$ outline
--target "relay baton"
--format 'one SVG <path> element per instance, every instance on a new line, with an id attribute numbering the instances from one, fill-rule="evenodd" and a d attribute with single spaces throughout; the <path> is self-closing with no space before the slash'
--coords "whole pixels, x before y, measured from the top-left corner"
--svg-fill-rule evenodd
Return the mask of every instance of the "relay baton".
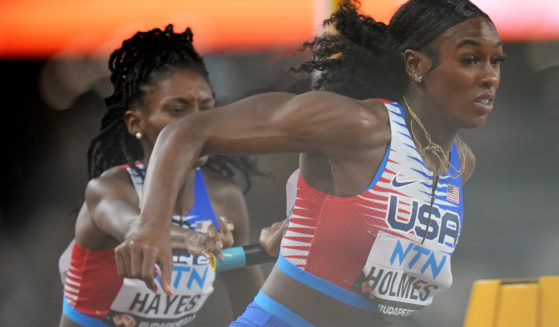
<path id="1" fill-rule="evenodd" d="M 245 267 L 274 261 L 278 258 L 269 255 L 263 247 L 259 244 L 249 244 L 251 245 L 233 247 L 225 249 L 221 251 L 224 257 L 224 261 L 219 261 L 212 252 L 211 254 L 210 261 L 211 266 L 214 271 L 222 271 Z"/>

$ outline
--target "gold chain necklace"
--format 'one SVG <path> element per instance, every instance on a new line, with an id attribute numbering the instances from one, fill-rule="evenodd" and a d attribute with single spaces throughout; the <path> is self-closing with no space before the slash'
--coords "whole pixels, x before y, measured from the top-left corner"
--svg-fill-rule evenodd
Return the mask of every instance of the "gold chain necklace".
<path id="1" fill-rule="evenodd" d="M 418 143 L 418 152 L 423 155 L 428 151 L 435 155 L 443 166 L 451 168 L 458 173 L 454 177 L 448 170 L 448 175 L 455 179 L 459 177 L 465 170 L 466 166 L 466 151 L 463 142 L 459 136 L 456 136 L 457 142 L 457 146 L 460 151 L 460 169 L 457 169 L 450 161 L 449 156 L 441 146 L 433 142 L 430 135 L 419 118 L 411 108 L 405 96 L 403 96 L 402 104 L 409 113 L 412 119 L 410 122 L 410 129 L 413 139 Z M 424 134 L 428 144 L 422 148 L 413 130 L 413 124 L 414 121 L 418 124 Z"/>

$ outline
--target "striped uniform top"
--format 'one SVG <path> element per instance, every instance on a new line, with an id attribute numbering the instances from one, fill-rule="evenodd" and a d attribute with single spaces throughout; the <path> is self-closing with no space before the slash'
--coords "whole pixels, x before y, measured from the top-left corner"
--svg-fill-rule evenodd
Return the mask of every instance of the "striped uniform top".
<path id="1" fill-rule="evenodd" d="M 61 257 L 60 263 L 69 261 L 69 267 L 61 266 L 61 274 L 65 276 L 63 311 L 72 320 L 84 326 L 104 327 L 109 326 L 188 326 L 194 319 L 197 312 L 214 289 L 215 272 L 211 269 L 209 260 L 201 256 L 193 256 L 188 253 L 173 253 L 173 269 L 171 283 L 175 295 L 171 297 L 166 295 L 159 285 L 159 293 L 155 294 L 145 286 L 143 280 L 122 278 L 117 275 L 114 253 L 114 249 L 102 250 L 84 249 L 74 242 L 70 260 Z M 174 215 L 171 222 L 182 227 L 205 232 L 212 222 L 219 229 L 219 224 L 212 208 L 201 170 L 196 170 L 193 207 L 186 216 Z M 131 167 L 125 166 L 130 175 L 141 202 L 143 179 Z M 143 170 L 141 163 L 136 164 Z M 68 250 L 64 255 L 70 255 Z"/>
<path id="2" fill-rule="evenodd" d="M 363 193 L 349 197 L 337 197 L 323 193 L 313 188 L 300 176 L 297 183 L 297 194 L 286 233 L 283 237 L 278 265 L 285 273 L 306 284 L 345 303 L 371 311 L 380 312 L 388 316 L 405 316 L 431 303 L 433 296 L 449 288 L 452 282 L 450 259 L 460 235 L 463 213 L 461 176 L 453 167 L 460 170 L 460 160 L 456 145 L 451 146 L 451 166 L 447 174 L 440 177 L 433 194 L 433 174 L 424 164 L 414 144 L 406 125 L 403 108 L 397 103 L 385 103 L 390 118 L 391 142 L 378 171 L 369 186 Z"/>

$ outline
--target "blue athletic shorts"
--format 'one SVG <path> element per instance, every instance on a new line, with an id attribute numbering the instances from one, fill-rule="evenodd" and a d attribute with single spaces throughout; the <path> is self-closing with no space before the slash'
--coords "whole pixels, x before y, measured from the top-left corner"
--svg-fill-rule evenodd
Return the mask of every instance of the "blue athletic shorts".
<path id="1" fill-rule="evenodd" d="M 229 327 L 313 327 L 314 325 L 310 323 L 286 307 L 271 298 L 260 290 L 253 302 L 248 305 L 244 313 L 229 325 Z"/>

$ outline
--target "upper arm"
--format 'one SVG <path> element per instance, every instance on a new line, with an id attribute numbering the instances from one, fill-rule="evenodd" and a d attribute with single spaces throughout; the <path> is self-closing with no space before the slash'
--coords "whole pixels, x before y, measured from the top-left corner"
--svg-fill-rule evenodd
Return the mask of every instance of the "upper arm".
<path id="1" fill-rule="evenodd" d="M 283 93 L 267 93 L 247 98 L 226 106 L 187 117 L 184 123 L 191 124 L 181 130 L 200 128 L 199 133 L 189 132 L 188 137 L 196 134 L 203 138 L 204 148 L 201 150 L 207 153 L 240 154 L 276 153 L 281 152 L 316 152 L 328 157 L 350 147 L 354 149 L 362 145 L 371 126 L 371 115 L 359 101 L 333 93 L 316 91 L 298 95 Z"/>
<path id="2" fill-rule="evenodd" d="M 79 243 L 90 243 L 88 248 L 106 247 L 110 247 L 123 240 L 130 229 L 132 223 L 137 220 L 139 213 L 139 201 L 134 188 L 120 173 L 110 172 L 103 176 L 90 181 L 87 186 L 85 196 L 85 203 L 78 218 L 78 223 L 76 227 L 76 238 Z"/>
<path id="3" fill-rule="evenodd" d="M 227 155 L 240 155 L 274 153 L 317 153 L 348 170 L 352 170 L 356 165 L 365 166 L 363 158 L 375 158 L 371 155 L 375 149 L 385 147 L 384 139 L 379 139 L 375 129 L 379 126 L 378 114 L 381 104 L 382 111 L 386 111 L 380 102 L 375 106 L 330 92 L 310 92 L 300 95 L 284 93 L 266 93 L 250 97 L 225 106 L 186 116 L 166 126 L 159 134 L 151 156 L 144 185 L 144 201 L 142 205 L 141 223 L 155 223 L 159 226 L 168 226 L 169 221 L 164 218 L 170 215 L 175 199 L 196 161 L 201 155 L 215 153 Z M 349 162 L 353 165 L 342 165 Z"/>

